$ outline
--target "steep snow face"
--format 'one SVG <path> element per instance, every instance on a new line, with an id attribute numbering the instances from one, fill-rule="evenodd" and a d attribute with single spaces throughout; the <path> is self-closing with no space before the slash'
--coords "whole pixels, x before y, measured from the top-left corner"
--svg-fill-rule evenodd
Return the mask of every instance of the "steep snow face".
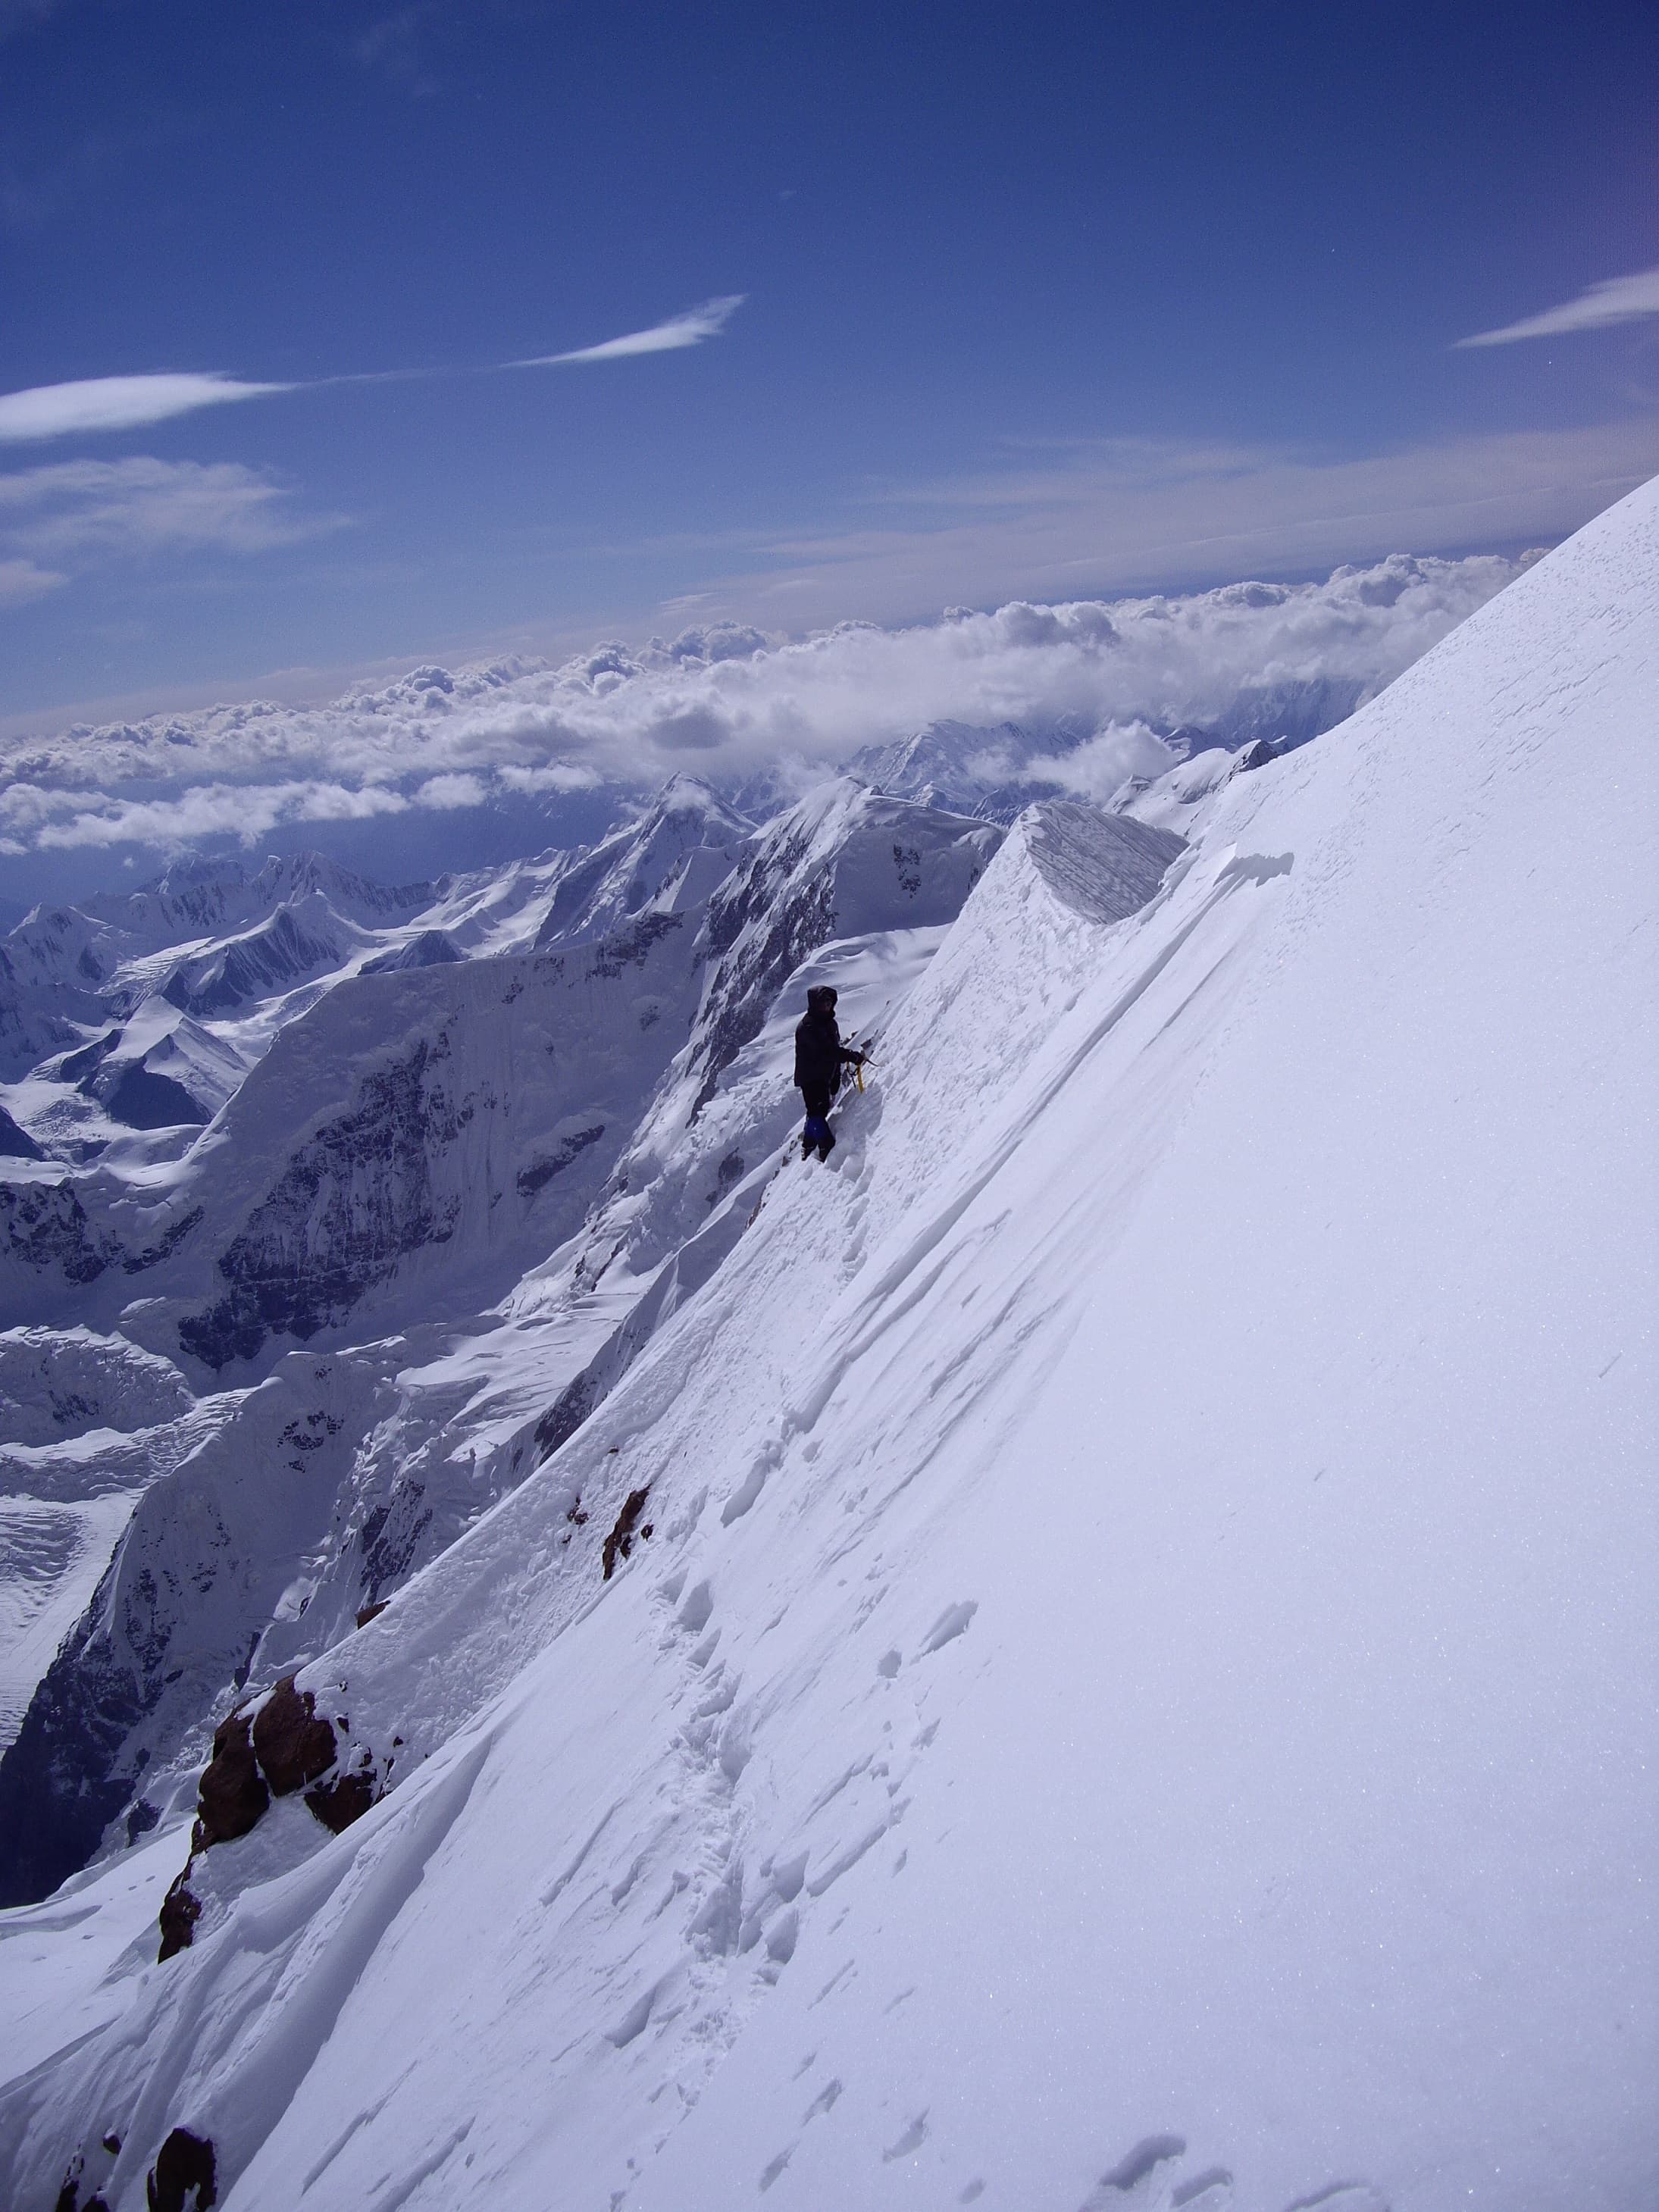
<path id="1" fill-rule="evenodd" d="M 5 946 L 0 944 L 0 1080 L 15 1079 L 51 1053 L 67 1048 L 82 1039 L 76 1020 L 96 1021 L 104 1011 L 89 985 L 69 990 L 53 985 L 26 981 Z"/>
<path id="2" fill-rule="evenodd" d="M 118 1338 L 100 1337 L 89 1331 L 30 1328 L 0 1334 L 0 1753 L 10 1745 L 54 1654 L 91 1599 L 143 1489 L 185 1455 L 194 1407 L 191 1394 L 176 1368 Z M 46 1793 L 36 1791 L 26 1811 L 31 1822 L 51 1817 Z"/>
<path id="3" fill-rule="evenodd" d="M 0 2176 L 15 2203 L 49 2203 L 76 2157 L 113 2212 L 134 2212 L 172 2128 L 211 2142 L 228 2211 L 609 2203 L 614 2212 L 876 2204 L 1187 2212 L 1633 2212 L 1659 2193 L 1650 2104 L 1659 2037 L 1648 1878 L 1658 1836 L 1643 1765 L 1659 1637 L 1653 1594 L 1656 952 L 1650 705 L 1659 678 L 1659 488 L 1649 488 L 1537 568 L 1333 738 L 1212 789 L 1149 904 L 1107 921 L 1107 848 L 1066 809 L 1011 835 L 884 1031 L 878 1084 L 846 1108 L 831 1166 L 781 1163 L 730 1251 L 553 1457 L 301 1678 L 385 1798 L 337 1837 L 294 1796 L 194 1858 L 195 1944 L 156 1966 L 154 1916 L 190 1847 L 179 1814 L 53 1904 L 0 1920 Z"/>

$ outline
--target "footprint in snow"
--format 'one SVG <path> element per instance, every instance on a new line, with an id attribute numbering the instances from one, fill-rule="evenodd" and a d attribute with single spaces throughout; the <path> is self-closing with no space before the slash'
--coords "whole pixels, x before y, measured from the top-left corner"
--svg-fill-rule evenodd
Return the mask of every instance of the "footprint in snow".
<path id="1" fill-rule="evenodd" d="M 927 2111 L 924 2111 L 913 2118 L 894 2144 L 884 2149 L 882 2155 L 884 2163 L 890 2163 L 908 2156 L 919 2148 L 927 2136 Z"/>
<path id="2" fill-rule="evenodd" d="M 1166 2133 L 1142 2139 L 1101 2177 L 1077 2212 L 1173 2212 L 1176 2166 L 1187 2152 L 1185 2138 Z"/>
<path id="3" fill-rule="evenodd" d="M 762 2172 L 757 2185 L 760 2193 L 767 2192 L 786 2169 L 790 2161 L 794 2146 L 791 2145 L 774 2156 Z"/>
<path id="4" fill-rule="evenodd" d="M 803 2120 L 803 2124 L 817 2116 L 829 2113 L 843 2093 L 843 2084 L 837 2076 L 830 2080 L 809 2106 Z"/>
<path id="5" fill-rule="evenodd" d="M 1182 2176 L 1179 2170 L 1188 2148 L 1182 2137 L 1164 2134 L 1142 2139 L 1100 2179 L 1078 2212 L 1230 2212 L 1233 2203 L 1233 2176 L 1218 2166 Z M 1289 2212 L 1389 2212 L 1386 2204 L 1368 2192 L 1349 2203 L 1340 2189 L 1285 2209 Z"/>
<path id="6" fill-rule="evenodd" d="M 964 1632 L 978 1610 L 977 1601 L 968 1599 L 950 1606 L 938 1619 L 921 1645 L 921 1656 L 929 1656 Z"/>
<path id="7" fill-rule="evenodd" d="M 1368 2184 L 1341 2181 L 1327 2186 L 1312 2196 L 1299 2198 L 1285 2209 L 1285 2212 L 1390 2212 L 1386 2199 Z"/>

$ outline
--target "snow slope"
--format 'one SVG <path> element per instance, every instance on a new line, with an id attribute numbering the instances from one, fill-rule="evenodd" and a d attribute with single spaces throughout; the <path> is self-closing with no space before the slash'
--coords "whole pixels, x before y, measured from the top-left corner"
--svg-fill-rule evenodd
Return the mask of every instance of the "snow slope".
<path id="1" fill-rule="evenodd" d="M 829 1170 L 784 1159 L 731 1252 L 550 1461 L 302 1676 L 388 1794 L 335 1838 L 294 1797 L 194 1863 L 204 1911 L 191 1949 L 155 1965 L 153 1913 L 188 1848 L 177 1818 L 42 1906 L 0 1916 L 0 2176 L 12 2203 L 49 2205 L 75 2157 L 112 2212 L 134 2212 L 170 2128 L 212 2140 L 227 2212 L 471 2206 L 673 2212 L 975 2204 L 1019 2212 L 1644 2212 L 1658 2195 L 1653 1785 L 1656 1149 L 1652 703 L 1659 681 L 1659 488 L 1649 486 L 1528 573 L 1336 733 L 1217 790 L 1150 905 L 1105 921 L 1108 854 L 1065 809 L 1015 828 L 903 1003 Z M 629 1557 L 599 1558 L 641 1489 Z"/>

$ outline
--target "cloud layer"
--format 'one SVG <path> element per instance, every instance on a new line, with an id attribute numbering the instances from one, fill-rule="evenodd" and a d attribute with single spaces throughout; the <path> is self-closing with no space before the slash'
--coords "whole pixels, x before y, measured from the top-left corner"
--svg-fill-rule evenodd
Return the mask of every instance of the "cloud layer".
<path id="1" fill-rule="evenodd" d="M 1403 669 L 1511 578 L 1518 563 L 1492 556 L 1452 561 L 1397 556 L 1308 585 L 1243 584 L 1192 596 L 1042 605 L 1020 600 L 902 629 L 853 623 L 794 641 L 737 623 L 713 623 L 635 648 L 608 642 L 555 666 L 514 659 L 454 672 L 426 666 L 381 689 L 356 689 L 329 705 L 300 709 L 258 702 L 10 743 L 1 750 L 0 849 L 16 853 L 132 843 L 167 849 L 211 836 L 261 837 L 280 823 L 506 805 L 603 785 L 643 792 L 681 769 L 735 788 L 757 775 L 801 785 L 858 753 L 944 720 L 994 729 L 1012 720 L 1056 750 L 1080 745 L 1075 773 L 1092 787 L 1147 761 L 1152 726 L 1201 725 L 1227 711 L 1241 693 L 1325 679 L 1374 691 Z"/>
<path id="2" fill-rule="evenodd" d="M 1458 348 L 1488 347 L 1587 330 L 1603 328 L 1659 315 L 1659 267 L 1590 285 L 1573 299 L 1539 314 L 1455 342 Z"/>

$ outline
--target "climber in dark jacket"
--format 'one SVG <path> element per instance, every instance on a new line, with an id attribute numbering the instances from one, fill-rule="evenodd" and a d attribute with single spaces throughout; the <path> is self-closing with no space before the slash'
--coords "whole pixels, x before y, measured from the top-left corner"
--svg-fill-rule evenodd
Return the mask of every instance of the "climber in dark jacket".
<path id="1" fill-rule="evenodd" d="M 806 1014 L 796 1027 L 794 1082 L 802 1093 L 806 1117 L 801 1139 L 804 1161 L 816 1151 L 821 1160 L 826 1160 L 836 1140 L 826 1118 L 846 1065 L 862 1065 L 866 1054 L 842 1042 L 835 1011 L 837 994 L 831 987 L 819 986 L 808 989 Z"/>

